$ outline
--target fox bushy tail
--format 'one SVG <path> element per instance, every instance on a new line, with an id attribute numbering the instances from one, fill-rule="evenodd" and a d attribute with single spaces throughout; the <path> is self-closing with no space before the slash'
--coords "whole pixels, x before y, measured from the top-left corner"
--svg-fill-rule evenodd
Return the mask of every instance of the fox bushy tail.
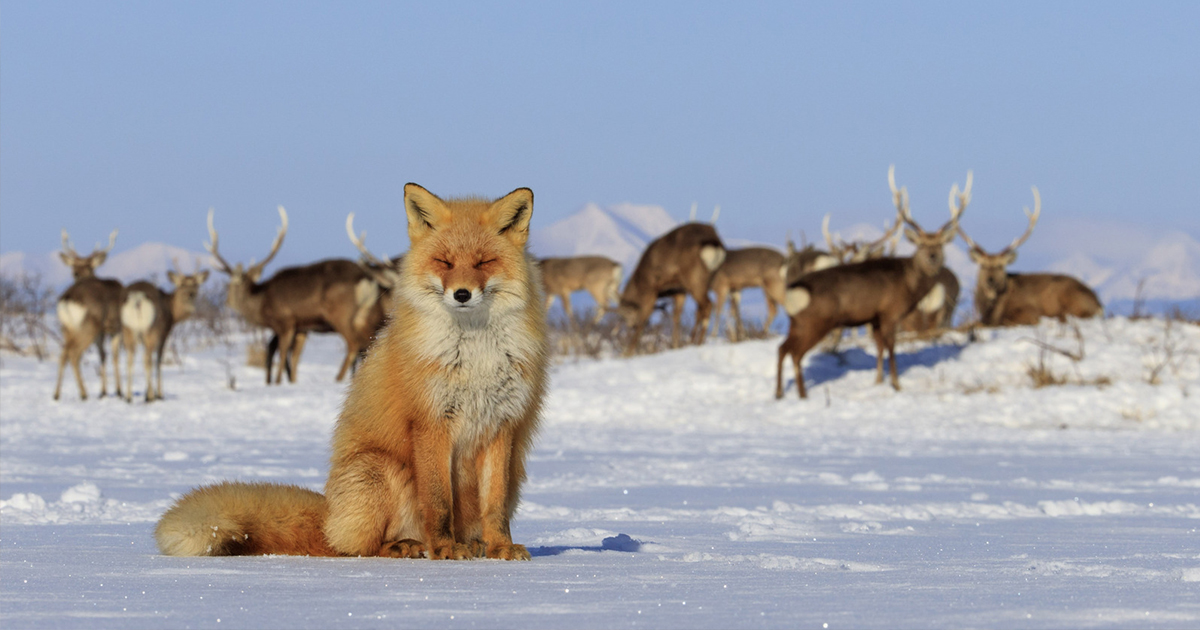
<path id="1" fill-rule="evenodd" d="M 339 555 L 327 545 L 322 529 L 327 515 L 326 501 L 323 495 L 297 486 L 263 483 L 224 482 L 194 489 L 180 498 L 161 518 L 155 530 L 157 544 L 163 555 L 186 556 L 260 555 L 267 554 L 329 556 Z"/>

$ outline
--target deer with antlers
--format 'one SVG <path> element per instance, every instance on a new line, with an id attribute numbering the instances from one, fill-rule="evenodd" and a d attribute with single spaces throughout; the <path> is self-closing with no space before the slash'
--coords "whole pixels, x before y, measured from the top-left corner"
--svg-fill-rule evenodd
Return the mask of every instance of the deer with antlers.
<path id="1" fill-rule="evenodd" d="M 544 258 L 539 261 L 546 297 L 546 308 L 548 312 L 556 297 L 561 301 L 569 323 L 573 316 L 570 298 L 571 293 L 586 290 L 593 298 L 597 306 L 594 323 L 599 323 L 607 312 L 614 309 L 609 305 L 619 301 L 618 289 L 622 281 L 623 273 L 622 265 L 611 259 L 603 256 L 574 256 L 576 257 Z"/>
<path id="2" fill-rule="evenodd" d="M 992 326 L 1035 325 L 1043 317 L 1053 317 L 1063 322 L 1067 316 L 1090 318 L 1102 313 L 1103 307 L 1095 292 L 1075 278 L 1066 275 L 1043 273 L 1025 274 L 1009 273 L 1006 268 L 1016 260 L 1016 250 L 1030 237 L 1040 215 L 1040 195 L 1037 188 L 1033 186 L 1034 210 L 1025 209 L 1029 224 L 1024 233 L 999 252 L 991 255 L 971 239 L 960 226 L 958 232 L 969 246 L 971 259 L 979 265 L 975 298 L 975 304 L 981 325 Z"/>
<path id="3" fill-rule="evenodd" d="M 373 289 L 374 284 L 355 262 L 344 259 L 330 259 L 308 265 L 281 269 L 266 281 L 260 282 L 264 268 L 277 253 L 286 233 L 288 224 L 286 210 L 280 205 L 281 226 L 266 258 L 247 269 L 240 264 L 230 265 L 218 252 L 218 235 L 213 223 L 213 210 L 208 214 L 209 243 L 204 244 L 218 265 L 218 269 L 230 277 L 226 303 L 252 324 L 269 328 L 277 337 L 280 362 L 275 375 L 275 383 L 281 383 L 286 366 L 290 383 L 295 381 L 300 349 L 306 332 L 336 331 L 347 342 L 347 351 L 336 378 L 341 382 L 364 347 L 354 327 L 354 319 L 360 304 Z M 272 377 L 269 368 L 266 377 L 269 385 Z"/>
<path id="4" fill-rule="evenodd" d="M 888 254 L 888 247 L 890 242 L 891 250 L 895 249 L 902 221 L 900 217 L 896 219 L 890 228 L 886 229 L 882 237 L 873 241 L 844 241 L 839 234 L 831 234 L 829 230 L 830 214 L 826 214 L 822 223 L 822 231 L 828 247 L 832 255 L 843 263 L 856 263 L 882 257 Z"/>
<path id="5" fill-rule="evenodd" d="M 132 403 L 133 393 L 133 363 L 138 344 L 144 347 L 144 366 L 147 380 L 145 398 L 146 403 L 163 399 L 162 386 L 162 361 L 167 339 L 175 324 L 190 317 L 195 312 L 195 302 L 201 286 L 210 274 L 205 270 L 188 275 L 179 272 L 176 264 L 176 270 L 168 271 L 168 278 L 176 289 L 172 292 L 165 292 L 150 282 L 140 281 L 126 287 L 122 293 L 120 316 L 122 327 L 123 344 L 127 354 L 127 378 L 125 392 L 125 400 Z"/>
<path id="6" fill-rule="evenodd" d="M 121 390 L 118 360 L 120 329 L 119 308 L 122 285 L 118 280 L 95 277 L 95 271 L 107 258 L 115 243 L 118 231 L 114 229 L 110 235 L 108 246 L 102 248 L 98 243 L 91 254 L 84 256 L 75 251 L 65 228 L 62 232 L 62 251 L 59 258 L 71 269 L 75 282 L 57 299 L 56 310 L 63 336 L 54 400 L 59 400 L 66 363 L 70 362 L 77 382 L 81 399 L 86 400 L 87 394 L 81 373 L 80 362 L 83 354 L 90 345 L 95 344 L 99 354 L 101 383 L 100 397 L 107 396 L 107 381 L 105 339 L 111 338 L 116 395 L 121 396 Z"/>
<path id="7" fill-rule="evenodd" d="M 962 192 L 955 183 L 950 194 L 951 219 L 936 231 L 927 232 L 910 216 L 907 189 L 896 189 L 893 168 L 889 168 L 889 184 L 897 211 L 905 225 L 904 236 L 917 247 L 911 258 L 881 258 L 843 265 L 808 274 L 788 286 L 784 305 L 790 317 L 789 333 L 778 352 L 776 398 L 783 398 L 783 364 L 787 355 L 792 357 L 800 398 L 807 398 L 801 362 L 803 356 L 834 328 L 870 324 L 877 349 L 876 384 L 883 383 L 883 355 L 888 354 L 891 383 L 894 389 L 900 390 L 895 361 L 894 348 L 897 323 L 930 291 L 944 262 L 943 246 L 955 238 L 958 221 L 969 202 L 972 179 L 969 171 Z"/>
<path id="8" fill-rule="evenodd" d="M 832 267 L 841 264 L 840 260 L 829 252 L 817 249 L 813 244 L 806 244 L 798 250 L 789 235 L 786 245 L 786 256 L 785 285 L 794 281 L 804 274 Z"/>
<path id="9" fill-rule="evenodd" d="M 646 324 L 653 312 L 659 297 L 674 296 L 675 302 L 672 317 L 672 345 L 678 348 L 680 341 L 682 307 L 687 294 L 691 296 L 697 303 L 696 323 L 691 334 L 693 343 L 703 343 L 711 307 L 708 290 L 712 275 L 725 259 L 726 251 L 713 225 L 709 223 L 689 222 L 677 227 L 650 243 L 642 255 L 621 296 L 618 310 L 631 332 L 625 355 L 631 355 L 636 351 Z"/>

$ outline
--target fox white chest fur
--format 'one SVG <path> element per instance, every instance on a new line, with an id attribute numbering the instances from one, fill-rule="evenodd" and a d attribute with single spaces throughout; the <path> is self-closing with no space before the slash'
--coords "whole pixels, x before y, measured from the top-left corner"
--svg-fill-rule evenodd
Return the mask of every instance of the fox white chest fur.
<path id="1" fill-rule="evenodd" d="M 465 312 L 452 312 L 431 303 L 415 311 L 422 333 L 416 341 L 416 355 L 433 362 L 438 368 L 424 385 L 428 403 L 450 427 L 454 442 L 461 447 L 469 447 L 491 437 L 505 422 L 521 418 L 535 398 L 534 385 L 528 377 L 528 368 L 536 359 L 538 348 L 537 341 L 528 335 L 522 321 L 523 309 L 509 310 L 498 304 L 482 305 Z"/>

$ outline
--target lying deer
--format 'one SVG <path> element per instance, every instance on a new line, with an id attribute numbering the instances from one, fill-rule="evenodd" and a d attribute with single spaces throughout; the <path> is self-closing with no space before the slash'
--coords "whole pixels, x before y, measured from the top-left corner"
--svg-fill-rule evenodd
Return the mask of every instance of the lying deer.
<path id="1" fill-rule="evenodd" d="M 989 326 L 1033 325 L 1043 317 L 1053 317 L 1063 322 L 1067 316 L 1087 318 L 1102 314 L 1103 308 L 1099 299 L 1091 289 L 1077 279 L 1066 275 L 1045 273 L 1025 274 L 1009 273 L 1006 268 L 1015 261 L 1017 248 L 1030 237 L 1040 215 L 1040 196 L 1035 186 L 1033 192 L 1035 203 L 1033 213 L 1025 209 L 1029 224 L 1024 234 L 998 253 L 990 254 L 972 240 L 960 226 L 958 232 L 970 247 L 970 256 L 979 266 L 975 296 L 975 306 L 982 325 Z"/>
<path id="2" fill-rule="evenodd" d="M 710 223 L 690 222 L 677 227 L 650 243 L 642 255 L 621 296 L 619 311 L 631 333 L 625 354 L 630 355 L 636 351 L 646 324 L 653 312 L 659 296 L 691 295 L 697 305 L 696 323 L 691 334 L 693 343 L 703 343 L 711 307 L 708 290 L 712 274 L 724 261 L 726 251 L 714 227 Z M 672 346 L 679 347 L 683 297 L 676 297 L 676 307 L 673 311 Z"/>
<path id="3" fill-rule="evenodd" d="M 121 396 L 121 390 L 118 357 L 120 338 L 119 304 L 122 284 L 114 279 L 95 277 L 95 270 L 104 262 L 115 243 L 118 230 L 112 230 L 107 248 L 96 247 L 88 256 L 78 255 L 70 241 L 66 229 L 62 231 L 62 251 L 59 258 L 71 269 L 75 282 L 58 298 L 56 312 L 62 331 L 63 341 L 53 399 L 59 400 L 66 363 L 70 362 L 77 382 L 81 399 L 86 400 L 87 394 L 81 373 L 80 363 L 83 353 L 94 342 L 100 357 L 101 388 L 99 397 L 107 396 L 107 381 L 105 339 L 111 338 L 116 395 Z"/>
<path id="4" fill-rule="evenodd" d="M 899 216 L 905 224 L 904 236 L 917 247 L 913 256 L 906 258 L 882 258 L 830 268 L 808 274 L 788 286 L 784 305 L 790 317 L 789 333 L 778 352 L 776 399 L 783 396 L 783 363 L 788 354 L 792 356 L 800 398 L 807 398 L 801 362 L 803 356 L 834 328 L 870 324 L 877 349 L 876 384 L 883 383 L 883 362 L 885 349 L 888 354 L 891 382 L 894 389 L 900 390 L 895 361 L 894 349 L 897 324 L 932 288 L 944 263 L 943 246 L 955 238 L 958 220 L 969 202 L 972 179 L 969 172 L 962 193 L 954 184 L 950 194 L 951 219 L 937 231 L 927 233 L 913 219 L 909 210 L 907 190 L 895 188 L 894 167 L 889 169 L 889 184 Z"/>
<path id="5" fill-rule="evenodd" d="M 144 366 L 147 380 L 145 398 L 146 403 L 163 399 L 161 367 L 167 339 L 175 324 L 188 318 L 194 313 L 196 299 L 200 288 L 210 273 L 206 270 L 189 275 L 168 270 L 168 277 L 176 290 L 169 293 L 146 281 L 139 281 L 125 288 L 122 294 L 120 316 L 123 332 L 123 342 L 127 355 L 127 379 L 124 398 L 132 403 L 133 393 L 133 369 L 134 355 L 139 344 L 144 347 Z"/>
<path id="6" fill-rule="evenodd" d="M 787 259 L 777 251 L 766 247 L 752 247 L 741 249 L 728 250 L 724 261 L 712 276 L 710 288 L 715 294 L 716 313 L 714 325 L 714 333 L 720 330 L 725 301 L 729 299 L 731 319 L 730 338 L 735 341 L 744 337 L 745 333 L 740 315 L 740 305 L 741 291 L 747 288 L 759 288 L 763 290 L 767 307 L 767 318 L 764 323 L 764 334 L 775 319 L 777 305 L 783 303 L 786 275 L 788 270 Z"/>
<path id="7" fill-rule="evenodd" d="M 586 290 L 595 300 L 597 308 L 593 323 L 599 323 L 604 315 L 612 309 L 609 304 L 619 301 L 618 289 L 622 280 L 622 266 L 615 261 L 603 256 L 578 256 L 561 258 L 544 258 L 540 260 L 543 282 L 546 294 L 546 304 L 547 312 L 551 307 L 556 296 L 560 299 L 569 323 L 573 317 L 570 299 L 571 293 Z"/>

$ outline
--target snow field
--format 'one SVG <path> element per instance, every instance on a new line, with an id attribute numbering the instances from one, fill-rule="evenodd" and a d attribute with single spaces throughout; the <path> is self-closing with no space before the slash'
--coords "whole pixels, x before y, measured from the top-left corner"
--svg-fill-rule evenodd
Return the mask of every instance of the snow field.
<path id="1" fill-rule="evenodd" d="M 777 339 L 732 345 L 723 342 L 635 358 L 557 364 L 513 537 L 535 555 L 530 563 L 291 558 L 169 558 L 158 555 L 151 534 L 154 522 L 175 496 L 196 485 L 222 479 L 267 480 L 321 488 L 327 472 L 328 440 L 345 388 L 332 380 L 343 349 L 331 335 L 311 339 L 294 386 L 264 387 L 260 370 L 237 367 L 238 391 L 228 390 L 222 354 L 197 352 L 164 371 L 165 402 L 79 401 L 72 383 L 58 404 L 50 400 L 56 365 L 4 355 L 0 369 L 0 598 L 6 625 L 42 627 L 825 627 L 961 626 L 1024 627 L 1187 627 L 1200 621 L 1200 460 L 1196 459 L 1200 421 L 1200 328 L 1175 324 L 1172 363 L 1152 386 L 1147 375 L 1161 360 L 1163 321 L 1082 322 L 1083 360 L 1047 352 L 1046 365 L 1068 384 L 1034 389 L 1027 372 L 1040 356 L 1034 338 L 1075 353 L 1079 345 L 1070 327 L 985 331 L 974 344 L 961 337 L 898 347 L 903 392 L 874 384 L 874 349 L 847 345 L 841 358 L 814 352 L 805 358 L 810 400 L 773 399 Z M 94 396 L 98 379 L 86 374 Z"/>

